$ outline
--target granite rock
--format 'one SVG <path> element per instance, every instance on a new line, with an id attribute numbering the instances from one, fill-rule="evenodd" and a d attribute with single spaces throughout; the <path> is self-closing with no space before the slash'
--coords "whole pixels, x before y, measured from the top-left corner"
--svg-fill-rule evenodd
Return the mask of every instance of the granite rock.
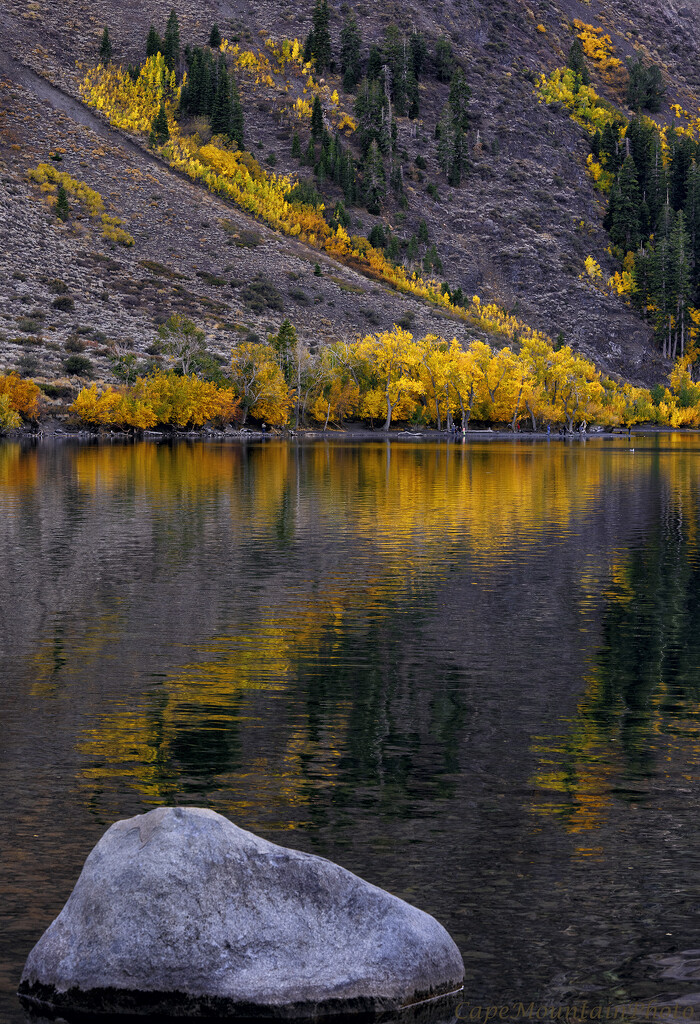
<path id="1" fill-rule="evenodd" d="M 112 825 L 89 855 L 77 883 L 63 910 L 30 953 L 20 983 L 20 998 L 38 1007 L 111 1013 L 134 1012 L 294 1019 L 350 1014 L 372 1017 L 455 993 L 462 986 L 463 962 L 454 941 L 434 918 L 325 859 L 275 845 L 241 829 L 209 809 L 160 808 Z"/>

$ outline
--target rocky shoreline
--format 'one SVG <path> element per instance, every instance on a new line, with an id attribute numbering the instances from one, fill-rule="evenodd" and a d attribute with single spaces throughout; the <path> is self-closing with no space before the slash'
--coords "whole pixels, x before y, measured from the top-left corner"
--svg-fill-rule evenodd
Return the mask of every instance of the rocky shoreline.
<path id="1" fill-rule="evenodd" d="M 659 434 L 696 434 L 700 432 L 692 428 L 674 429 L 666 427 L 634 426 L 629 435 L 626 428 L 620 427 L 608 430 L 566 433 L 539 431 L 516 431 L 494 428 L 476 428 L 451 432 L 429 428 L 421 430 L 409 429 L 392 429 L 388 431 L 358 426 L 329 430 L 304 428 L 297 431 L 286 429 L 235 428 L 231 427 L 221 430 L 208 427 L 192 430 L 145 430 L 137 434 L 116 430 L 66 429 L 53 421 L 33 428 L 24 427 L 6 432 L 0 439 L 42 442 L 71 441 L 110 443 L 201 441 L 223 441 L 243 443 L 264 441 L 305 442 L 390 442 L 454 443 L 499 440 L 536 442 L 541 441 L 586 441 L 596 439 L 627 438 L 631 436 L 653 436 Z"/>

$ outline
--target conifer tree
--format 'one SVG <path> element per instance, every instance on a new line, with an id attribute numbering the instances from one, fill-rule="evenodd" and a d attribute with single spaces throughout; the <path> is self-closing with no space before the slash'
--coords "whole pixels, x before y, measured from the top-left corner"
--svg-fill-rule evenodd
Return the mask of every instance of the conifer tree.
<path id="1" fill-rule="evenodd" d="M 670 153 L 670 165 L 668 171 L 668 183 L 670 203 L 674 210 L 682 209 L 686 201 L 688 177 L 691 165 L 697 154 L 697 145 L 687 136 L 675 132 L 669 133 Z"/>
<path id="2" fill-rule="evenodd" d="M 59 183 L 57 191 L 57 200 L 55 210 L 57 218 L 65 222 L 70 216 L 70 206 L 69 206 L 67 193 L 65 187 Z"/>
<path id="3" fill-rule="evenodd" d="M 379 214 L 381 205 L 386 193 L 386 181 L 383 160 L 377 143 L 374 139 L 369 146 L 363 167 L 363 190 L 366 209 L 373 214 Z"/>
<path id="4" fill-rule="evenodd" d="M 449 82 L 452 76 L 454 68 L 454 57 L 450 41 L 444 37 L 440 37 L 436 42 L 434 59 L 436 76 L 438 80 L 445 83 Z"/>
<path id="5" fill-rule="evenodd" d="M 574 71 L 578 78 L 579 83 L 583 85 L 590 85 L 590 74 L 586 62 L 581 40 L 577 36 L 571 45 L 567 59 L 567 67 Z"/>
<path id="6" fill-rule="evenodd" d="M 149 58 L 163 52 L 163 43 L 159 34 L 156 30 L 153 24 L 151 24 L 148 33 L 146 43 L 146 58 Z"/>
<path id="7" fill-rule="evenodd" d="M 422 33 L 414 31 L 411 35 L 409 41 L 413 74 L 417 83 L 420 79 L 426 62 L 428 52 L 425 38 Z"/>
<path id="8" fill-rule="evenodd" d="M 163 54 L 166 65 L 170 71 L 178 70 L 180 58 L 180 43 L 179 22 L 174 8 L 169 15 L 163 40 Z"/>
<path id="9" fill-rule="evenodd" d="M 345 16 L 341 30 L 340 39 L 340 69 L 343 76 L 343 89 L 347 92 L 353 92 L 362 77 L 361 56 L 362 38 L 354 11 L 349 8 Z"/>
<path id="10" fill-rule="evenodd" d="M 331 40 L 329 26 L 329 12 L 327 0 L 316 0 L 312 17 L 312 28 L 307 40 L 304 56 L 306 59 L 306 51 L 308 47 L 309 59 L 313 59 L 316 72 L 320 75 L 331 66 L 332 58 Z"/>
<path id="11" fill-rule="evenodd" d="M 342 165 L 341 176 L 341 185 L 345 200 L 350 205 L 354 205 L 357 200 L 357 187 L 355 167 L 354 161 L 352 155 L 348 149 Z"/>
<path id="12" fill-rule="evenodd" d="M 406 257 L 409 264 L 412 264 L 416 260 L 418 252 L 418 243 L 415 235 L 413 233 L 409 240 L 406 252 Z"/>
<path id="13" fill-rule="evenodd" d="M 421 219 L 419 223 L 418 234 L 418 241 L 422 243 L 427 245 L 429 241 L 429 236 L 427 224 L 425 220 Z"/>
<path id="14" fill-rule="evenodd" d="M 215 92 L 210 121 L 212 131 L 214 135 L 225 135 L 229 130 L 231 119 L 231 89 L 229 77 L 223 56 L 218 60 Z"/>
<path id="15" fill-rule="evenodd" d="M 99 54 L 100 62 L 106 66 L 110 62 L 112 54 L 112 46 L 109 35 L 108 28 L 105 26 L 101 39 Z"/>
<path id="16" fill-rule="evenodd" d="M 227 134 L 232 141 L 235 141 L 240 150 L 244 150 L 244 112 L 240 97 L 239 91 L 233 73 L 230 77 L 230 117 Z"/>
<path id="17" fill-rule="evenodd" d="M 466 129 L 469 123 L 468 104 L 471 92 L 461 68 L 457 67 L 452 77 L 448 103 L 443 110 L 436 132 L 438 139 L 438 161 L 451 186 L 457 187 L 461 184 L 462 176 L 467 164 L 466 153 Z"/>
<path id="18" fill-rule="evenodd" d="M 161 103 L 159 110 L 152 122 L 151 135 L 151 143 L 161 145 L 170 137 L 169 128 L 165 108 L 163 103 Z"/>
<path id="19" fill-rule="evenodd" d="M 633 158 L 629 155 L 624 162 L 617 182 L 613 213 L 609 230 L 613 244 L 620 246 L 624 252 L 633 251 L 637 248 L 640 242 L 640 195 L 636 168 Z"/>
<path id="20" fill-rule="evenodd" d="M 297 129 L 293 131 L 292 146 L 291 152 L 293 157 L 300 160 L 302 156 L 301 143 L 300 137 Z"/>
<path id="21" fill-rule="evenodd" d="M 372 141 L 376 141 L 382 153 L 388 153 L 391 139 L 390 130 L 390 117 L 389 100 L 380 82 L 376 80 L 369 81 L 366 77 L 360 84 L 354 106 L 358 121 L 357 135 L 362 151 L 366 154 Z"/>
<path id="22" fill-rule="evenodd" d="M 314 140 L 319 139 L 323 133 L 323 112 L 319 96 L 315 95 L 312 107 L 311 124 L 311 135 Z"/>
<path id="23" fill-rule="evenodd" d="M 285 318 L 281 324 L 277 334 L 268 336 L 268 340 L 275 352 L 278 363 L 288 386 L 292 384 L 294 376 L 294 367 L 295 355 L 298 342 L 296 330 L 289 319 Z"/>
<path id="24" fill-rule="evenodd" d="M 667 354 L 674 362 L 678 356 L 684 356 L 688 330 L 691 323 L 690 314 L 691 287 L 690 272 L 690 244 L 683 211 L 679 210 L 676 216 L 670 240 L 671 287 L 673 307 L 672 312 L 672 325 L 673 347 L 671 352 Z"/>
<path id="25" fill-rule="evenodd" d="M 374 43 L 370 47 L 366 78 L 370 81 L 383 80 L 383 56 L 380 47 Z"/>
<path id="26" fill-rule="evenodd" d="M 700 279 L 700 168 L 694 159 L 689 172 L 686 200 L 684 211 L 689 240 L 689 259 L 691 279 L 694 287 L 694 300 L 697 304 Z"/>
<path id="27" fill-rule="evenodd" d="M 222 40 L 221 34 L 219 30 L 218 25 L 215 23 L 212 27 L 210 34 L 209 41 L 208 45 L 213 49 L 217 49 L 221 46 Z"/>
<path id="28" fill-rule="evenodd" d="M 399 116 L 404 116 L 406 112 L 407 80 L 408 50 L 406 41 L 396 24 L 390 24 L 385 31 L 383 52 L 390 75 L 391 89 L 391 96 L 396 112 Z"/>

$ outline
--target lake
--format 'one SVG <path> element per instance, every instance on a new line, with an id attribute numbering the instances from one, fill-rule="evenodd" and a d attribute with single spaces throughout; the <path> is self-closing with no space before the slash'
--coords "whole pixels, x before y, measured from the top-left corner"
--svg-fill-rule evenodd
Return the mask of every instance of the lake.
<path id="1" fill-rule="evenodd" d="M 0 723 L 0 1021 L 25 1020 L 14 994 L 27 952 L 65 903 L 88 852 L 112 821 L 164 804 L 206 805 L 270 840 L 325 856 L 437 916 L 458 943 L 466 964 L 465 1004 L 610 1004 L 700 992 L 700 983 L 662 977 L 661 957 L 700 947 L 700 848 L 696 836 L 700 799 L 700 439 L 664 434 L 589 441 L 430 443 L 100 444 L 0 443 Z"/>

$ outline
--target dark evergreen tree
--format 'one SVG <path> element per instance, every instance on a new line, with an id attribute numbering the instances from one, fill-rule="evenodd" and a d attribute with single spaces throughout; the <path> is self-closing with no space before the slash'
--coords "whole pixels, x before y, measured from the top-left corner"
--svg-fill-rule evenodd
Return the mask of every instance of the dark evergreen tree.
<path id="1" fill-rule="evenodd" d="M 310 56 L 313 60 L 316 72 L 319 76 L 327 69 L 331 68 L 332 58 L 331 40 L 329 26 L 329 12 L 327 0 L 316 0 L 312 17 L 312 28 L 307 40 Z"/>
<path id="2" fill-rule="evenodd" d="M 369 52 L 369 56 L 367 70 L 367 80 L 372 81 L 383 80 L 383 65 L 384 61 L 381 49 L 377 44 L 371 44 Z"/>
<path id="3" fill-rule="evenodd" d="M 179 22 L 174 8 L 169 15 L 163 40 L 163 54 L 166 65 L 171 71 L 177 71 L 179 67 L 180 57 L 180 41 Z"/>
<path id="4" fill-rule="evenodd" d="M 354 161 L 351 154 L 348 149 L 342 165 L 341 180 L 341 185 L 345 200 L 350 205 L 354 205 L 357 200 L 357 190 L 356 175 Z"/>
<path id="5" fill-rule="evenodd" d="M 427 60 L 428 50 L 425 38 L 422 33 L 414 31 L 410 37 L 410 50 L 413 74 L 417 83 L 419 82 Z"/>
<path id="6" fill-rule="evenodd" d="M 416 260 L 418 253 L 418 243 L 415 235 L 413 233 L 409 240 L 406 252 L 406 257 L 409 264 L 412 264 Z"/>
<path id="7" fill-rule="evenodd" d="M 383 50 L 385 61 L 389 71 L 391 98 L 394 104 L 396 113 L 400 116 L 404 116 L 406 112 L 407 84 L 408 58 L 408 47 L 405 38 L 395 24 L 390 24 L 385 31 L 384 46 Z"/>
<path id="8" fill-rule="evenodd" d="M 239 91 L 233 73 L 230 77 L 230 119 L 227 133 L 229 138 L 234 141 L 240 150 L 244 150 L 244 112 L 240 97 Z"/>
<path id="9" fill-rule="evenodd" d="M 70 206 L 69 206 L 67 193 L 65 187 L 59 183 L 57 191 L 57 200 L 55 210 L 57 218 L 65 222 L 70 216 Z"/>
<path id="10" fill-rule="evenodd" d="M 599 148 L 601 161 L 604 167 L 613 174 L 616 174 L 622 163 L 619 141 L 619 124 L 608 122 L 605 126 L 601 135 L 600 147 Z"/>
<path id="11" fill-rule="evenodd" d="M 583 85 L 590 85 L 590 74 L 586 62 L 581 40 L 577 36 L 571 45 L 567 59 L 567 67 L 574 71 L 578 78 L 579 83 Z"/>
<path id="12" fill-rule="evenodd" d="M 377 143 L 374 139 L 370 145 L 363 166 L 363 190 L 365 205 L 368 211 L 373 214 L 379 214 L 381 205 L 386 195 L 386 181 L 383 160 Z"/>
<path id="13" fill-rule="evenodd" d="M 418 232 L 418 241 L 423 244 L 427 245 L 429 241 L 429 236 L 427 224 L 425 220 L 421 219 L 419 223 Z"/>
<path id="14" fill-rule="evenodd" d="M 467 165 L 466 129 L 469 123 L 468 104 L 471 93 L 461 68 L 457 67 L 452 77 L 448 102 L 444 108 L 436 129 L 438 140 L 437 154 L 439 163 L 450 185 L 458 188 L 461 183 L 463 174 Z"/>
<path id="15" fill-rule="evenodd" d="M 649 190 L 654 157 L 654 143 L 657 130 L 655 125 L 648 119 L 638 115 L 630 121 L 626 134 L 626 139 L 629 145 L 630 154 L 634 160 L 637 173 L 640 193 L 643 199 L 647 197 Z"/>
<path id="16" fill-rule="evenodd" d="M 228 134 L 231 122 L 231 88 L 230 81 L 224 58 L 220 56 L 217 66 L 215 94 L 210 119 L 211 128 L 214 135 Z"/>
<path id="17" fill-rule="evenodd" d="M 625 252 L 636 250 L 640 242 L 640 195 L 635 164 L 632 156 L 627 156 L 624 162 L 618 178 L 613 212 L 611 217 L 610 232 L 611 241 Z"/>
<path id="18" fill-rule="evenodd" d="M 330 222 L 331 227 L 336 228 L 339 226 L 346 228 L 350 225 L 350 218 L 344 205 L 340 200 L 335 205 Z"/>
<path id="19" fill-rule="evenodd" d="M 99 54 L 100 62 L 104 65 L 109 64 L 112 54 L 112 46 L 109 35 L 108 28 L 105 26 L 101 39 Z"/>
<path id="20" fill-rule="evenodd" d="M 348 92 L 354 91 L 362 76 L 362 69 L 361 52 L 362 38 L 354 11 L 348 7 L 341 30 L 340 39 L 340 68 L 343 78 L 343 89 Z"/>
<path id="21" fill-rule="evenodd" d="M 297 129 L 295 129 L 293 134 L 292 143 L 292 147 L 291 152 L 293 157 L 300 160 L 302 156 L 301 143 L 300 137 Z"/>
<path id="22" fill-rule="evenodd" d="M 323 123 L 323 111 L 319 96 L 315 95 L 313 100 L 311 120 L 311 134 L 313 139 L 316 140 L 322 136 L 324 128 Z"/>
<path id="23" fill-rule="evenodd" d="M 655 132 L 652 148 L 651 166 L 649 173 L 646 198 L 650 217 L 650 226 L 654 228 L 668 196 L 668 183 L 666 170 L 664 165 L 661 141 L 659 134 Z"/>
<path id="24" fill-rule="evenodd" d="M 164 105 L 165 104 L 161 103 L 159 110 L 152 122 L 151 135 L 151 143 L 161 145 L 170 137 L 169 128 Z"/>
<path id="25" fill-rule="evenodd" d="M 687 187 L 686 202 L 684 210 L 686 224 L 689 240 L 689 258 L 691 279 L 693 286 L 694 305 L 698 302 L 700 287 L 700 168 L 694 159 L 689 172 Z"/>
<path id="26" fill-rule="evenodd" d="M 222 42 L 222 38 L 217 24 L 215 23 L 212 27 L 210 34 L 208 45 L 213 49 L 219 49 Z"/>
<path id="27" fill-rule="evenodd" d="M 147 37 L 146 44 L 146 58 L 149 58 L 163 52 L 163 43 L 159 34 L 151 23 Z"/>
<path id="28" fill-rule="evenodd" d="M 671 132 L 668 137 L 670 150 L 668 176 L 668 183 L 670 203 L 674 210 L 679 210 L 683 208 L 686 202 L 688 178 L 692 163 L 697 155 L 697 145 L 688 136 L 678 132 Z"/>
<path id="29" fill-rule="evenodd" d="M 684 355 L 689 328 L 691 324 L 690 311 L 692 292 L 690 270 L 690 243 L 683 211 L 679 210 L 676 216 L 670 239 L 671 282 L 673 309 L 672 314 L 672 334 L 673 346 L 667 357 L 675 361 L 677 357 Z"/>
<path id="30" fill-rule="evenodd" d="M 298 342 L 296 331 L 289 319 L 285 318 L 281 324 L 277 335 L 268 335 L 268 341 L 275 352 L 278 363 L 288 386 L 291 386 L 294 380 L 296 367 L 296 353 Z"/>
<path id="31" fill-rule="evenodd" d="M 450 84 L 449 105 L 453 121 L 463 132 L 467 130 L 469 123 L 468 105 L 471 95 L 471 89 L 467 84 L 463 70 L 458 66 L 454 72 Z"/>
<path id="32" fill-rule="evenodd" d="M 384 249 L 387 244 L 387 238 L 382 224 L 378 223 L 372 227 L 368 235 L 368 240 L 373 247 L 379 249 Z"/>
<path id="33" fill-rule="evenodd" d="M 446 83 L 450 81 L 454 70 L 454 66 L 455 62 L 451 43 L 446 37 L 441 37 L 436 41 L 435 50 L 434 63 L 436 76 L 439 81 Z"/>
<path id="34" fill-rule="evenodd" d="M 312 134 L 309 140 L 305 157 L 305 162 L 310 166 L 314 166 L 316 162 L 315 142 Z"/>
<path id="35" fill-rule="evenodd" d="M 381 152 L 385 153 L 389 151 L 391 138 L 391 116 L 389 100 L 381 83 L 375 80 L 370 81 L 366 78 L 360 82 L 354 108 L 358 121 L 357 137 L 364 154 L 366 154 L 372 142 L 377 141 Z"/>
<path id="36" fill-rule="evenodd" d="M 310 63 L 313 61 L 314 43 L 313 28 L 308 34 L 305 41 L 302 59 L 304 64 Z"/>
<path id="37" fill-rule="evenodd" d="M 441 274 L 443 271 L 443 265 L 437 251 L 436 245 L 434 243 L 427 251 L 423 259 L 423 269 L 426 274 L 430 274 L 433 270 Z"/>
<path id="38" fill-rule="evenodd" d="M 646 65 L 640 56 L 636 61 L 628 63 L 628 71 L 629 75 L 627 91 L 627 103 L 634 110 L 646 109 L 652 112 L 658 111 L 665 97 L 665 87 L 659 67 L 653 64 Z"/>
<path id="39" fill-rule="evenodd" d="M 671 325 L 674 304 L 672 290 L 673 269 L 671 259 L 671 237 L 675 224 L 675 218 L 673 210 L 668 202 L 664 206 L 659 217 L 653 249 L 650 250 L 650 259 L 648 276 L 649 282 L 649 293 L 654 309 L 654 324 L 656 337 L 665 357 L 670 349 L 671 339 Z"/>

